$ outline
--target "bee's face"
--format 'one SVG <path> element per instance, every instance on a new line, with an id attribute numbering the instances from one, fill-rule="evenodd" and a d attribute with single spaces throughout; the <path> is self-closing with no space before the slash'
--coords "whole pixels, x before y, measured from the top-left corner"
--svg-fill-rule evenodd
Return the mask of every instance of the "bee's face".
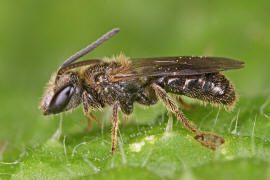
<path id="1" fill-rule="evenodd" d="M 81 84 L 79 78 L 77 74 L 72 72 L 68 72 L 57 77 L 54 74 L 48 84 L 48 87 L 43 98 L 41 102 L 40 108 L 43 112 L 44 115 L 56 114 L 77 107 L 81 102 L 81 97 L 82 91 Z"/>

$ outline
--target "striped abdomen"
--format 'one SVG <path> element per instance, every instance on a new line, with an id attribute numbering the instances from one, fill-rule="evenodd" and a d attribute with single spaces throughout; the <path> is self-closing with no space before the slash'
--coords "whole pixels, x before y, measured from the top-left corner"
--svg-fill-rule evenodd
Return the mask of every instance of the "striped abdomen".
<path id="1" fill-rule="evenodd" d="M 163 87 L 167 92 L 188 96 L 194 98 L 200 99 L 200 100 L 212 103 L 218 104 L 229 105 L 229 106 L 233 105 L 236 100 L 236 96 L 235 91 L 233 86 L 230 82 L 225 76 L 220 73 L 212 73 L 208 74 L 191 76 L 167 77 L 161 77 L 157 79 L 156 83 Z"/>

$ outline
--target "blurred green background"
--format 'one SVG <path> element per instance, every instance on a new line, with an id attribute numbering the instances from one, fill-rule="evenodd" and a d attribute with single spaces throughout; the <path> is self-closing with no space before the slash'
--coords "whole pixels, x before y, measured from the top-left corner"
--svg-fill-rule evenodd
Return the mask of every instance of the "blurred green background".
<path id="1" fill-rule="evenodd" d="M 37 108 L 45 86 L 51 75 L 66 58 L 87 45 L 112 28 L 118 27 L 122 30 L 119 34 L 84 58 L 92 58 L 116 55 L 122 52 L 130 57 L 151 57 L 189 55 L 201 55 L 226 57 L 240 60 L 245 62 L 245 69 L 225 73 L 233 82 L 241 99 L 249 99 L 250 109 L 254 108 L 252 99 L 261 98 L 260 103 L 264 103 L 270 93 L 270 19 L 270 1 L 235 1 L 231 0 L 223 1 L 188 1 L 170 0 L 166 1 L 152 0 L 119 0 L 115 1 L 107 0 L 54 1 L 50 0 L 45 1 L 27 0 L 22 1 L 6 0 L 0 0 L 0 98 L 1 102 L 0 109 L 0 149 L 6 150 L 0 153 L 1 161 L 16 161 L 22 152 L 40 146 L 50 138 L 57 129 L 59 116 L 44 118 Z M 80 108 L 64 116 L 63 130 L 65 134 L 83 131 L 87 125 Z M 12 170 L 8 169 L 8 174 L 12 174 L 17 167 Z M 153 112 L 158 116 L 161 112 Z M 265 136 L 268 140 L 270 136 Z"/>

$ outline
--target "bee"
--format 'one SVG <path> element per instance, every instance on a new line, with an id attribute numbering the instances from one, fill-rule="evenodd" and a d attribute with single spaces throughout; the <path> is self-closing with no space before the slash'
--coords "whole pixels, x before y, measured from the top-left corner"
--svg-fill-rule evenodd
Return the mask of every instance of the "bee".
<path id="1" fill-rule="evenodd" d="M 194 56 L 161 57 L 153 58 L 147 58 L 131 59 L 121 55 L 110 60 L 94 59 L 73 63 L 78 59 L 91 51 L 118 33 L 120 29 L 115 28 L 105 34 L 97 40 L 85 48 L 73 55 L 65 61 L 51 78 L 42 100 L 40 107 L 44 115 L 58 114 L 72 109 L 82 104 L 84 113 L 88 121 L 88 126 L 90 129 L 92 120 L 99 121 L 91 111 L 98 109 L 102 110 L 106 106 L 112 106 L 112 121 L 111 150 L 113 154 L 116 150 L 118 123 L 119 123 L 118 112 L 120 109 L 124 115 L 129 116 L 133 111 L 135 102 L 147 106 L 155 105 L 160 99 L 168 110 L 173 113 L 186 129 L 195 134 L 194 139 L 204 146 L 214 150 L 226 141 L 221 136 L 203 131 L 197 129 L 194 124 L 185 117 L 183 113 L 178 107 L 174 99 L 167 93 L 176 94 L 178 100 L 184 107 L 188 107 L 181 98 L 182 95 L 197 99 L 215 105 L 221 105 L 227 108 L 233 107 L 237 99 L 236 93 L 233 84 L 220 72 L 226 70 L 243 68 L 244 64 L 243 62 L 225 58 L 216 57 Z"/>

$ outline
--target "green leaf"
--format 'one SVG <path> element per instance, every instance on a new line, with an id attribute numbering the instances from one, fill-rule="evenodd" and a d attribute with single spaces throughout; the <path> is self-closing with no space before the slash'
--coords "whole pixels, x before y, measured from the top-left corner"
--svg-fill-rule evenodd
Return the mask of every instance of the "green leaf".
<path id="1" fill-rule="evenodd" d="M 254 179 L 258 178 L 262 179 L 266 179 L 270 177 L 269 171 L 270 165 L 268 161 L 270 157 L 269 149 L 270 143 L 266 137 L 269 137 L 268 125 L 270 109 L 269 106 L 265 106 L 265 97 L 256 97 L 256 99 L 242 99 L 233 112 L 226 112 L 225 110 L 208 106 L 205 107 L 197 106 L 195 111 L 185 111 L 187 117 L 195 122 L 201 130 L 208 131 L 221 135 L 225 138 L 225 144 L 215 151 L 207 149 L 194 140 L 193 135 L 181 126 L 178 121 L 174 118 L 173 128 L 169 131 L 168 117 L 164 109 L 161 104 L 155 106 L 148 109 L 137 107 L 133 118 L 126 124 L 122 123 L 119 130 L 118 143 L 118 152 L 113 156 L 110 151 L 110 125 L 108 121 L 103 131 L 96 126 L 91 133 L 82 132 L 68 133 L 64 131 L 59 140 L 51 138 L 46 142 L 38 147 L 28 150 L 12 174 L 12 179 L 63 179 L 67 178 L 92 179 L 136 179 L 144 177 L 150 179 L 174 179 L 178 178 L 183 179 L 215 179 L 218 177 L 234 179 L 245 178 Z M 157 114 L 153 121 L 149 120 L 152 114 Z M 256 102 L 259 106 L 255 105 L 250 102 Z"/>

